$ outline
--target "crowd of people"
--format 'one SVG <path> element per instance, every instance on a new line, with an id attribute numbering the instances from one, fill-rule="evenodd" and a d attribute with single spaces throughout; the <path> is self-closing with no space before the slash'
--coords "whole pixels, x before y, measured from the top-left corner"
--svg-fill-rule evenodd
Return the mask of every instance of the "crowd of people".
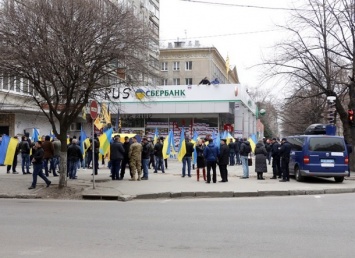
<path id="1" fill-rule="evenodd" d="M 221 139 L 218 147 L 214 142 L 210 134 L 203 139 L 198 139 L 197 143 L 192 143 L 189 137 L 185 137 L 185 154 L 182 159 L 182 177 L 191 177 L 191 167 L 194 153 L 196 149 L 196 169 L 197 181 L 200 181 L 200 173 L 206 183 L 217 183 L 217 166 L 221 178 L 220 182 L 228 182 L 228 166 L 242 165 L 243 171 L 242 179 L 248 179 L 250 163 L 252 155 L 252 148 L 249 141 L 245 138 L 228 139 Z M 110 168 L 112 180 L 123 180 L 127 167 L 130 173 L 130 181 L 149 180 L 149 169 L 154 169 L 154 173 L 163 172 L 167 169 L 167 159 L 164 159 L 163 150 L 164 138 L 160 137 L 154 145 L 152 138 L 143 137 L 139 144 L 136 137 L 124 137 L 123 144 L 119 135 L 115 135 L 110 144 L 108 168 Z M 7 172 L 17 174 L 17 156 L 21 154 L 21 165 L 23 174 L 31 174 L 30 170 L 31 162 L 33 166 L 33 181 L 29 189 L 35 189 L 37 180 L 37 176 L 41 177 L 49 187 L 51 183 L 48 179 L 50 172 L 54 178 L 58 176 L 60 160 L 61 143 L 57 138 L 52 139 L 48 136 L 42 136 L 41 140 L 33 144 L 27 136 L 22 136 L 21 140 L 17 146 L 12 166 L 7 164 Z M 255 161 L 254 165 L 258 180 L 264 180 L 264 175 L 267 171 L 267 164 L 272 164 L 273 173 L 271 179 L 281 178 L 280 182 L 289 182 L 289 173 L 288 169 L 291 147 L 284 137 L 280 142 L 277 138 L 265 139 L 259 140 L 254 149 Z M 67 147 L 67 177 L 72 180 L 77 179 L 77 171 L 80 167 L 87 168 L 94 168 L 93 174 L 98 175 L 100 141 L 95 133 L 93 141 L 90 137 L 88 146 L 84 143 L 85 155 L 80 147 L 81 139 L 71 138 Z M 103 156 L 103 165 L 106 156 Z"/>
<path id="2" fill-rule="evenodd" d="M 241 179 L 249 179 L 249 167 L 253 165 L 251 163 L 252 153 L 252 148 L 249 141 L 245 138 L 230 139 L 228 144 L 226 139 L 221 139 L 220 146 L 216 146 L 209 134 L 205 139 L 199 139 L 195 147 L 197 155 L 197 166 L 196 171 L 197 179 L 199 182 L 201 172 L 206 183 L 217 183 L 217 173 L 216 169 L 218 165 L 221 180 L 218 182 L 228 182 L 228 166 L 242 165 L 243 170 L 243 175 Z M 272 160 L 273 175 L 270 179 L 281 179 L 280 182 L 285 182 L 289 181 L 289 172 L 288 168 L 290 156 L 291 146 L 284 137 L 280 143 L 276 138 L 268 139 L 264 139 L 257 142 L 254 150 L 255 160 L 255 170 L 258 180 L 264 180 L 263 174 L 267 172 L 267 164 L 270 165 Z M 182 161 L 182 177 L 185 177 L 187 169 L 187 175 L 191 178 L 191 163 L 192 153 L 194 150 L 189 138 L 185 138 L 186 149 L 186 153 Z"/>

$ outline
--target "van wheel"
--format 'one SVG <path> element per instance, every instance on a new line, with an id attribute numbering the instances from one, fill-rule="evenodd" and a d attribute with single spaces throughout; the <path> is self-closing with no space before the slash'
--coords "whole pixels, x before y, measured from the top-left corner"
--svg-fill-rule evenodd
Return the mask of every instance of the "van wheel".
<path id="1" fill-rule="evenodd" d="M 295 170 L 295 177 L 296 181 L 300 182 L 304 181 L 304 178 L 301 174 L 299 167 L 296 167 Z"/>
<path id="2" fill-rule="evenodd" d="M 344 181 L 344 177 L 334 177 L 335 181 L 339 183 L 343 182 Z"/>

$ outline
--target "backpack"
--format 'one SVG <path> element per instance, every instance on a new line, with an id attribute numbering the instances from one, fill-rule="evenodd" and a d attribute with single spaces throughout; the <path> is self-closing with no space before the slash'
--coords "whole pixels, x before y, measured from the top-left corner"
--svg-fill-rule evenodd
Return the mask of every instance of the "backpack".
<path id="1" fill-rule="evenodd" d="M 243 143 L 244 145 L 243 153 L 241 154 L 249 154 L 251 151 L 251 146 Z"/>

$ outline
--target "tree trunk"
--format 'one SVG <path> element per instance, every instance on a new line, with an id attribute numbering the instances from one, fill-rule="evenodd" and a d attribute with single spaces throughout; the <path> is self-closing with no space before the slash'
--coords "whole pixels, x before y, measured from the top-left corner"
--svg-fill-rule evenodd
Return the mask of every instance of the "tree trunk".
<path id="1" fill-rule="evenodd" d="M 59 183 L 58 187 L 61 188 L 66 187 L 67 185 L 67 166 L 67 152 L 60 151 L 60 158 L 59 173 L 60 171 Z"/>
<path id="2" fill-rule="evenodd" d="M 60 161 L 59 168 L 60 174 L 59 179 L 59 183 L 58 187 L 61 188 L 63 188 L 67 186 L 67 136 L 66 131 L 67 133 L 67 128 L 60 126 L 60 132 L 61 132 L 58 136 L 58 137 L 61 142 Z"/>

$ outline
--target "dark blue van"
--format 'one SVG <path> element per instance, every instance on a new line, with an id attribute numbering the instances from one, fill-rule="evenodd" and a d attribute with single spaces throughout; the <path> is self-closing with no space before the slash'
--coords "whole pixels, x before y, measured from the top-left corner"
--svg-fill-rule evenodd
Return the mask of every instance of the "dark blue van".
<path id="1" fill-rule="evenodd" d="M 318 135 L 301 135 L 297 136 L 292 136 L 286 137 L 288 141 L 292 146 L 289 167 L 290 175 L 294 175 L 297 181 L 303 181 L 305 177 L 334 177 L 336 182 L 343 182 L 344 177 L 348 175 L 348 161 L 349 163 L 347 148 L 343 137 L 338 136 Z"/>

